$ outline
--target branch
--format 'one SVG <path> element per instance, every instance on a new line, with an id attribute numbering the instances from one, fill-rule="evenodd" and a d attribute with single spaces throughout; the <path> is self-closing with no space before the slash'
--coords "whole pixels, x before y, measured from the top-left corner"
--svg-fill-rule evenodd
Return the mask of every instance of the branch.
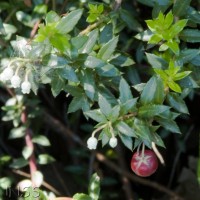
<path id="1" fill-rule="evenodd" d="M 113 10 L 117 11 L 115 10 L 118 10 L 121 6 L 122 0 L 115 0 L 115 5 L 114 3 Z"/>
<path id="2" fill-rule="evenodd" d="M 161 185 L 153 181 L 152 181 L 138 177 L 129 172 L 122 169 L 117 165 L 112 162 L 106 158 L 103 154 L 96 152 L 96 156 L 97 160 L 103 163 L 121 175 L 122 175 L 135 182 L 142 184 L 160 191 L 165 193 L 177 200 L 182 200 L 184 199 L 177 194 L 164 186 Z M 72 140 L 73 140 L 82 146 L 86 148 L 87 148 L 85 143 L 67 127 L 58 120 L 46 112 L 44 112 L 44 119 L 47 125 L 51 127 L 58 133 L 62 136 L 68 136 L 72 138 Z"/>

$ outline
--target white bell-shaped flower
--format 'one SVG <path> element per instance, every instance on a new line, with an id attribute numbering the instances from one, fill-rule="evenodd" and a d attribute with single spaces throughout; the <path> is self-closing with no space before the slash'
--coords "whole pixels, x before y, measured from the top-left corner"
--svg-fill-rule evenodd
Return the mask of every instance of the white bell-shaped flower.
<path id="1" fill-rule="evenodd" d="M 11 79 L 11 84 L 13 88 L 16 88 L 20 87 L 21 80 L 19 76 L 18 75 L 14 75 Z"/>
<path id="2" fill-rule="evenodd" d="M 87 141 L 87 147 L 92 150 L 92 149 L 96 149 L 98 141 L 97 140 L 95 137 L 90 137 Z"/>
<path id="3" fill-rule="evenodd" d="M 31 90 L 31 85 L 29 81 L 24 81 L 21 85 L 22 93 L 25 94 L 29 94 Z"/>
<path id="4" fill-rule="evenodd" d="M 1 78 L 6 81 L 7 80 L 9 80 L 13 77 L 14 73 L 13 69 L 11 67 L 7 67 L 7 69 L 6 67 L 2 73 Z"/>
<path id="5" fill-rule="evenodd" d="M 116 137 L 112 137 L 109 141 L 109 145 L 113 148 L 115 148 L 117 146 L 118 142 Z"/>

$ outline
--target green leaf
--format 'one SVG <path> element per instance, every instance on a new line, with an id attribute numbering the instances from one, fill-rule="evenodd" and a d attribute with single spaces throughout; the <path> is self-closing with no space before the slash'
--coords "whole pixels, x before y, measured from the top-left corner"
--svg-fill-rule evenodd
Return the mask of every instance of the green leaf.
<path id="1" fill-rule="evenodd" d="M 28 165 L 28 161 L 23 158 L 17 158 L 19 159 L 14 159 L 12 163 L 9 165 L 11 168 L 18 169 L 24 167 Z"/>
<path id="2" fill-rule="evenodd" d="M 27 160 L 32 154 L 33 152 L 33 148 L 26 146 L 25 146 L 22 151 L 22 153 L 23 157 Z"/>
<path id="3" fill-rule="evenodd" d="M 164 38 L 162 36 L 155 34 L 153 35 L 152 36 L 148 42 L 150 44 L 157 44 Z"/>
<path id="4" fill-rule="evenodd" d="M 40 154 L 38 157 L 38 163 L 42 165 L 48 164 L 55 161 L 55 159 L 51 156 L 47 154 Z"/>
<path id="5" fill-rule="evenodd" d="M 77 97 L 74 97 L 72 101 L 70 103 L 68 109 L 68 113 L 71 113 L 76 111 L 80 109 L 82 109 L 84 112 L 89 110 L 90 108 L 89 102 L 88 101 L 86 97 L 84 96 L 81 97 L 81 96 Z"/>
<path id="6" fill-rule="evenodd" d="M 165 44 L 177 55 L 179 55 L 179 46 L 177 42 L 175 41 L 169 41 Z"/>
<path id="7" fill-rule="evenodd" d="M 46 136 L 42 135 L 36 135 L 38 136 L 34 136 L 32 139 L 32 142 L 38 144 L 42 146 L 50 146 L 50 142 L 48 138 Z"/>
<path id="8" fill-rule="evenodd" d="M 168 81 L 167 83 L 170 89 L 178 93 L 181 93 L 182 92 L 181 88 L 178 84 L 171 80 L 172 81 Z"/>
<path id="9" fill-rule="evenodd" d="M 157 56 L 154 54 L 146 53 L 147 58 L 148 62 L 152 65 L 153 68 L 160 69 L 166 69 L 168 67 L 168 63 L 163 59 L 161 57 Z"/>
<path id="10" fill-rule="evenodd" d="M 0 177 L 0 188 L 5 189 L 3 190 L 8 190 L 8 189 L 11 185 L 12 183 L 11 178 L 6 177 L 2 177 L 1 179 Z"/>
<path id="11" fill-rule="evenodd" d="M 69 65 L 65 65 L 62 69 L 58 69 L 60 76 L 65 79 L 73 82 L 77 82 L 79 81 L 76 74 L 74 69 L 70 66 Z"/>
<path id="12" fill-rule="evenodd" d="M 143 140 L 148 140 L 146 141 L 151 142 L 150 133 L 151 135 L 149 128 L 149 121 L 148 124 L 143 121 L 143 120 L 136 118 L 134 120 L 134 125 L 135 131 L 139 139 L 140 137 Z"/>
<path id="13" fill-rule="evenodd" d="M 138 33 L 135 37 L 136 39 L 148 42 L 152 36 L 154 34 L 149 30 L 145 30 L 144 32 Z"/>
<path id="14" fill-rule="evenodd" d="M 109 64 L 107 64 L 102 67 L 97 69 L 98 76 L 99 75 L 105 77 L 112 77 L 119 76 L 120 74 L 120 72 L 115 66 L 108 63 Z"/>
<path id="15" fill-rule="evenodd" d="M 200 31 L 196 29 L 186 29 L 182 31 L 180 35 L 179 35 L 182 40 L 186 42 L 193 43 L 199 43 L 200 41 Z"/>
<path id="16" fill-rule="evenodd" d="M 138 116 L 144 118 L 151 118 L 163 112 L 165 112 L 165 111 L 170 109 L 170 107 L 162 105 L 143 105 L 145 106 L 141 106 L 139 109 Z"/>
<path id="17" fill-rule="evenodd" d="M 178 59 L 178 63 L 182 63 L 180 64 L 182 65 L 189 62 L 193 60 L 193 58 L 194 58 L 198 55 L 200 54 L 200 50 L 198 49 L 185 49 L 181 51 L 179 56 Z"/>
<path id="18" fill-rule="evenodd" d="M 119 10 L 121 19 L 124 21 L 131 30 L 139 32 L 142 31 L 142 27 L 141 26 L 137 20 L 135 20 L 134 16 L 131 14 L 132 13 L 124 9 L 121 9 Z"/>
<path id="19" fill-rule="evenodd" d="M 176 35 L 177 37 L 177 34 L 181 32 L 186 25 L 188 20 L 184 19 L 182 20 L 180 20 L 177 22 L 172 26 L 171 27 L 169 31 L 170 31 L 170 34 L 173 39 Z"/>
<path id="20" fill-rule="evenodd" d="M 135 99 L 131 99 L 122 104 L 120 104 L 122 114 L 127 114 L 128 112 L 132 112 L 136 111 L 136 106 L 138 98 L 133 98 Z"/>
<path id="21" fill-rule="evenodd" d="M 186 71 L 178 73 L 177 74 L 173 76 L 173 80 L 175 81 L 180 80 L 188 76 L 191 72 L 192 71 Z"/>
<path id="22" fill-rule="evenodd" d="M 171 131 L 169 132 L 177 133 L 181 133 L 179 128 L 174 120 L 170 119 L 166 119 L 158 117 L 156 117 L 155 120 L 163 127 L 167 130 Z"/>
<path id="23" fill-rule="evenodd" d="M 107 120 L 105 116 L 103 115 L 99 109 L 95 109 L 97 110 L 91 110 L 84 113 L 85 115 L 89 117 L 98 122 L 106 122 Z"/>
<path id="24" fill-rule="evenodd" d="M 118 41 L 118 37 L 119 36 L 115 37 L 102 46 L 97 55 L 97 57 L 101 58 L 103 60 L 108 61 L 106 60 L 110 59 L 111 56 L 114 52 L 116 48 Z"/>
<path id="25" fill-rule="evenodd" d="M 96 174 L 98 173 L 94 173 L 91 178 L 90 181 L 88 190 L 89 196 L 90 196 L 92 200 L 97 200 L 99 199 L 100 189 L 100 177 Z"/>
<path id="26" fill-rule="evenodd" d="M 112 108 L 110 104 L 105 97 L 100 94 L 99 95 L 98 104 L 99 104 L 101 112 L 107 117 L 112 113 Z"/>
<path id="27" fill-rule="evenodd" d="M 58 71 L 54 73 L 56 73 L 57 74 L 57 78 L 56 76 L 52 78 L 51 83 L 51 90 L 54 97 L 56 97 L 63 89 L 65 85 L 65 82 L 59 74 Z"/>
<path id="28" fill-rule="evenodd" d="M 89 195 L 81 193 L 78 193 L 73 196 L 73 200 L 93 200 Z"/>
<path id="29" fill-rule="evenodd" d="M 179 94 L 173 93 L 169 93 L 167 96 L 167 101 L 169 105 L 179 112 L 187 114 L 189 114 L 189 112 L 184 100 L 183 100 Z"/>
<path id="30" fill-rule="evenodd" d="M 187 14 L 187 11 L 189 7 L 191 0 L 176 0 L 173 7 L 173 13 L 177 16 L 181 17 Z"/>
<path id="31" fill-rule="evenodd" d="M 110 24 L 104 25 L 106 26 L 102 28 L 104 29 L 100 32 L 99 41 L 101 44 L 104 44 L 111 40 L 113 36 L 113 27 L 112 23 L 108 23 Z"/>
<path id="32" fill-rule="evenodd" d="M 75 10 L 71 12 L 61 19 L 57 25 L 56 28 L 60 33 L 64 34 L 68 33 L 73 30 L 76 25 L 81 17 L 83 12 L 83 10 L 82 9 L 78 9 L 76 10 Z"/>
<path id="33" fill-rule="evenodd" d="M 130 87 L 126 81 L 125 79 L 121 78 L 119 86 L 119 90 L 120 94 L 119 99 L 122 104 L 127 102 L 129 100 L 133 98 L 132 93 L 130 89 Z"/>
<path id="34" fill-rule="evenodd" d="M 187 10 L 187 15 L 188 19 L 195 23 L 200 24 L 200 13 L 192 7 L 189 7 Z"/>
<path id="35" fill-rule="evenodd" d="M 119 134 L 119 135 L 121 139 L 121 140 L 126 147 L 132 151 L 133 149 L 133 141 L 131 137 L 121 134 Z"/>
<path id="36" fill-rule="evenodd" d="M 97 58 L 93 56 L 88 56 L 84 64 L 86 66 L 84 67 L 93 68 L 100 68 L 106 65 L 110 65 L 111 64 L 107 64 L 104 60 L 103 62 L 102 60 Z"/>
<path id="37" fill-rule="evenodd" d="M 81 82 L 84 88 L 86 94 L 88 98 L 89 98 L 93 101 L 95 96 L 96 90 L 96 86 L 94 78 L 94 76 L 93 72 L 89 69 L 84 69 L 86 70 L 82 71 L 81 76 Z"/>
<path id="38" fill-rule="evenodd" d="M 163 103 L 165 94 L 164 93 L 164 87 L 163 83 L 161 79 L 155 76 L 153 76 L 147 83 L 144 88 L 140 97 L 140 102 L 144 105 L 151 103 L 154 104 L 161 104 Z"/>
<path id="39" fill-rule="evenodd" d="M 88 34 L 88 39 L 86 43 L 82 46 L 83 47 L 79 49 L 79 53 L 85 53 L 90 54 L 88 53 L 92 52 L 93 49 L 96 43 L 97 39 L 99 35 L 99 33 L 98 29 L 96 29 L 92 31 Z"/>
<path id="40" fill-rule="evenodd" d="M 134 60 L 126 55 L 119 54 L 113 58 L 109 63 L 117 66 L 124 67 L 130 66 L 134 64 L 135 64 Z"/>
<path id="41" fill-rule="evenodd" d="M 85 35 L 81 36 L 78 36 L 71 39 L 72 45 L 77 49 L 79 49 L 83 47 L 87 41 L 88 40 L 88 36 L 83 36 Z"/>
<path id="42" fill-rule="evenodd" d="M 111 114 L 108 116 L 108 118 L 111 122 L 115 122 L 118 118 L 120 113 L 120 107 L 121 106 L 117 105 L 113 107 L 112 110 Z"/>
<path id="43" fill-rule="evenodd" d="M 171 11 L 166 15 L 164 25 L 164 29 L 168 29 L 172 24 L 174 19 L 173 13 Z M 169 0 L 167 0 L 167 1 L 168 1 Z"/>
<path id="44" fill-rule="evenodd" d="M 9 139 L 14 139 L 23 137 L 25 134 L 26 128 L 22 126 L 23 127 L 14 128 L 12 129 L 9 135 Z"/>
<path id="45" fill-rule="evenodd" d="M 123 134 L 130 137 L 136 137 L 136 135 L 134 131 L 129 125 L 122 121 L 121 121 L 117 123 L 116 126 L 117 130 Z"/>
<path id="46" fill-rule="evenodd" d="M 82 96 L 84 93 L 84 92 L 83 88 L 78 87 L 78 86 L 69 85 L 65 85 L 64 89 L 65 91 L 73 96 L 78 97 Z"/>

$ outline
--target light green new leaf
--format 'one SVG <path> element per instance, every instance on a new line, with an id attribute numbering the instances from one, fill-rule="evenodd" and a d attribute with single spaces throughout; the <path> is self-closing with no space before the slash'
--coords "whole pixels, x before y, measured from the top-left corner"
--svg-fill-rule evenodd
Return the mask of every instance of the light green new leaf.
<path id="1" fill-rule="evenodd" d="M 97 110 L 90 110 L 84 113 L 85 115 L 89 117 L 98 122 L 106 122 L 107 120 L 105 116 L 101 113 L 100 109 L 95 109 Z"/>
<path id="2" fill-rule="evenodd" d="M 181 93 L 182 91 L 181 87 L 176 83 L 175 82 L 171 80 L 172 81 L 168 81 L 167 83 L 170 89 L 178 93 Z"/>
<path id="3" fill-rule="evenodd" d="M 102 46 L 97 55 L 97 57 L 101 58 L 103 60 L 107 61 L 111 57 L 115 50 L 118 42 L 118 37 L 119 36 L 115 37 Z"/>
<path id="4" fill-rule="evenodd" d="M 117 123 L 116 126 L 117 130 L 123 134 L 130 137 L 137 137 L 134 131 L 129 125 L 122 121 L 121 121 Z"/>
<path id="5" fill-rule="evenodd" d="M 145 105 L 140 107 L 139 109 L 138 116 L 144 118 L 151 118 L 157 115 L 170 109 L 170 107 L 163 105 L 152 105 L 148 104 L 150 105 Z"/>
<path id="6" fill-rule="evenodd" d="M 73 200 L 93 200 L 89 195 L 81 193 L 78 193 L 73 196 Z"/>
<path id="7" fill-rule="evenodd" d="M 49 140 L 46 136 L 42 135 L 36 135 L 38 136 L 34 136 L 32 139 L 32 143 L 33 142 L 42 146 L 50 146 L 50 141 Z"/>
<path id="8" fill-rule="evenodd" d="M 130 89 L 130 87 L 126 81 L 125 79 L 121 78 L 119 86 L 120 98 L 119 96 L 120 101 L 122 104 L 127 102 L 129 100 L 133 98 L 132 93 Z"/>
<path id="9" fill-rule="evenodd" d="M 95 174 L 93 174 L 90 180 L 88 191 L 89 195 L 90 196 L 92 200 L 97 200 L 99 199 L 100 189 L 100 178 L 97 174 L 96 172 Z"/>
<path id="10" fill-rule="evenodd" d="M 179 94 L 173 93 L 169 93 L 167 96 L 167 101 L 171 107 L 172 107 L 177 111 L 181 113 L 189 114 L 189 112 L 184 100 L 183 100 Z"/>
<path id="11" fill-rule="evenodd" d="M 173 13 L 171 11 L 166 15 L 165 20 L 163 25 L 164 27 L 164 29 L 168 29 L 172 24 L 174 19 Z"/>
<path id="12" fill-rule="evenodd" d="M 184 19 L 182 20 L 180 20 L 177 22 L 172 26 L 171 25 L 170 32 L 172 38 L 173 38 L 179 34 L 183 29 L 186 25 L 188 20 Z"/>
<path id="13" fill-rule="evenodd" d="M 47 24 L 57 22 L 61 19 L 60 18 L 58 14 L 54 11 L 49 11 L 51 12 L 48 12 L 45 18 L 46 25 Z"/>
<path id="14" fill-rule="evenodd" d="M 179 46 L 177 42 L 175 41 L 169 41 L 165 44 L 177 55 L 179 55 Z"/>
<path id="15" fill-rule="evenodd" d="M 173 80 L 175 81 L 180 80 L 188 76 L 191 72 L 192 71 L 186 71 L 178 73 L 177 74 L 173 76 Z"/>
<path id="16" fill-rule="evenodd" d="M 73 30 L 76 25 L 81 17 L 83 12 L 83 9 L 78 9 L 76 10 L 75 10 L 71 12 L 61 19 L 56 27 L 56 28 L 59 32 L 60 33 L 64 34 L 68 33 Z"/>

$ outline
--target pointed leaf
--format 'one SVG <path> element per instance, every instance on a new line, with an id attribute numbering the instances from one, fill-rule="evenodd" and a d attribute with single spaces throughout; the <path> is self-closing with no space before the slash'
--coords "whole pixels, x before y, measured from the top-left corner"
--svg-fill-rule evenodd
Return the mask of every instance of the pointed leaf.
<path id="1" fill-rule="evenodd" d="M 164 93 L 164 87 L 163 83 L 161 79 L 155 76 L 153 76 L 147 83 L 144 88 L 141 95 L 140 100 L 140 102 L 144 105 L 151 103 L 154 104 L 162 104 L 164 99 L 165 94 Z"/>
<path id="2" fill-rule="evenodd" d="M 101 58 L 103 60 L 107 61 L 109 58 L 110 60 L 110 58 L 114 52 L 116 48 L 118 40 L 118 36 L 116 37 L 115 37 L 102 46 L 97 55 L 97 57 Z"/>
<path id="3" fill-rule="evenodd" d="M 189 114 L 189 112 L 184 100 L 183 100 L 179 94 L 173 93 L 169 93 L 167 96 L 167 101 L 171 107 L 172 107 L 179 112 L 187 114 Z"/>
<path id="4" fill-rule="evenodd" d="M 119 135 L 121 139 L 121 140 L 126 147 L 132 151 L 133 149 L 133 141 L 131 137 L 121 134 L 119 134 Z"/>
<path id="5" fill-rule="evenodd" d="M 127 102 L 129 100 L 133 98 L 132 93 L 130 89 L 130 87 L 126 81 L 126 80 L 122 78 L 120 82 L 119 88 L 120 96 L 119 98 L 121 103 L 122 103 L 122 104 Z"/>
<path id="6" fill-rule="evenodd" d="M 153 68 L 160 69 L 164 69 L 168 67 L 168 63 L 163 59 L 160 57 L 153 54 L 147 53 L 146 54 L 148 62 L 152 65 Z"/>
<path id="7" fill-rule="evenodd" d="M 89 117 L 98 122 L 106 122 L 107 120 L 105 116 L 103 115 L 99 109 L 95 109 L 97 110 L 91 110 L 84 113 L 85 115 Z"/>
<path id="8" fill-rule="evenodd" d="M 127 136 L 132 137 L 136 137 L 136 135 L 134 131 L 130 126 L 129 128 L 129 125 L 122 121 L 118 122 L 120 123 L 117 123 L 116 127 L 118 130 L 118 131 Z"/>
<path id="9" fill-rule="evenodd" d="M 189 7 L 191 0 L 176 0 L 173 7 L 173 12 L 175 15 L 180 17 L 186 15 L 187 13 L 187 11 Z"/>
<path id="10" fill-rule="evenodd" d="M 145 106 L 141 106 L 139 109 L 138 116 L 144 118 L 151 118 L 163 112 L 165 112 L 165 111 L 170 109 L 170 107 L 162 105 L 143 105 Z"/>
<path id="11" fill-rule="evenodd" d="M 81 17 L 83 12 L 83 10 L 82 9 L 78 9 L 76 10 L 75 10 L 71 12 L 66 16 L 62 18 L 56 27 L 56 28 L 60 33 L 65 34 L 73 30 L 76 25 Z"/>
<path id="12" fill-rule="evenodd" d="M 98 101 L 100 108 L 101 112 L 107 117 L 112 113 L 112 108 L 110 104 L 105 97 L 100 94 L 99 93 L 99 97 Z"/>

